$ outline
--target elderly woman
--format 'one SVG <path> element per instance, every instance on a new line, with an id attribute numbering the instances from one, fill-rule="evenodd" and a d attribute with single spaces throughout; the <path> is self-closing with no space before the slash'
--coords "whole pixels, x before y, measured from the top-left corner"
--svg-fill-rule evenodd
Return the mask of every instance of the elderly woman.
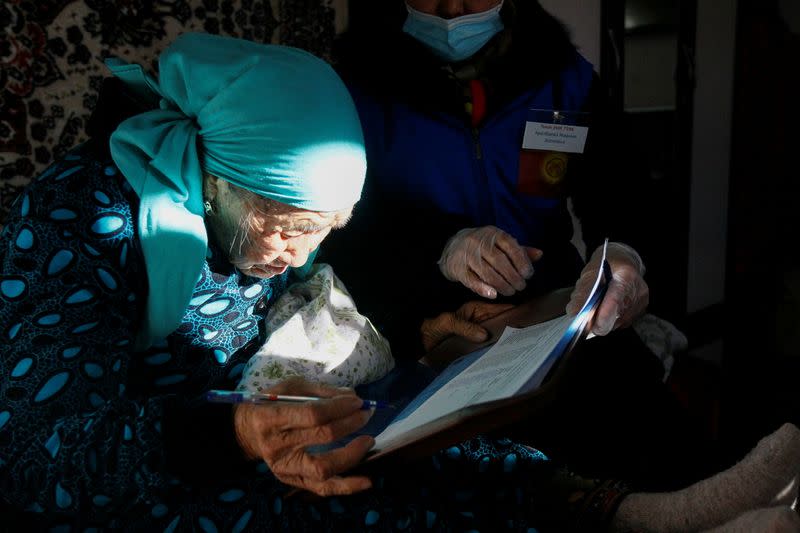
<path id="1" fill-rule="evenodd" d="M 554 491 L 553 478 L 561 476 L 538 451 L 504 440 L 476 439 L 451 448 L 401 473 L 373 479 L 344 473 L 363 459 L 374 440 L 364 435 L 331 452 L 312 454 L 306 448 L 335 441 L 361 428 L 370 416 L 353 392 L 295 379 L 276 385 L 273 392 L 324 397 L 323 401 L 304 404 L 219 406 L 199 400 L 211 388 L 233 389 L 249 356 L 263 339 L 258 329 L 271 302 L 283 291 L 290 270 L 304 265 L 330 231 L 346 222 L 359 196 L 365 173 L 363 142 L 355 108 L 341 82 L 324 62 L 300 50 L 197 34 L 184 34 L 160 57 L 159 82 L 144 75 L 139 67 L 114 63 L 113 69 L 141 110 L 117 126 L 110 140 L 100 136 L 72 151 L 31 184 L 18 200 L 0 241 L 0 336 L 0 479 L 4 526 L 65 531 L 94 529 L 235 531 L 258 530 L 527 529 L 535 525 L 564 529 L 566 516 L 586 527 L 607 523 L 626 491 L 621 484 L 589 482 L 565 477 Z M 691 514 L 697 492 L 664 496 L 640 495 L 617 514 L 619 529 L 677 520 L 665 510 L 656 522 L 645 512 L 656 504 Z M 765 488 L 735 509 L 755 508 L 785 480 L 766 477 Z M 767 443 L 789 451 L 797 430 L 790 427 Z M 289 497 L 297 487 L 326 498 Z M 794 468 L 794 454 L 781 452 L 782 464 Z M 578 502 L 582 512 L 571 512 L 567 501 Z M 119 114 L 122 100 L 106 109 Z M 723 501 L 725 490 L 710 500 Z"/>
<path id="2" fill-rule="evenodd" d="M 61 520 L 84 524 L 127 524 L 131 518 L 169 525 L 193 499 L 179 481 L 193 471 L 204 480 L 240 466 L 252 470 L 245 457 L 273 456 L 270 475 L 324 493 L 353 492 L 369 485 L 362 478 L 322 481 L 308 472 L 339 470 L 358 462 L 372 443 L 366 437 L 325 458 L 275 453 L 269 445 L 273 431 L 303 442 L 315 434 L 343 435 L 362 426 L 370 413 L 361 410 L 352 393 L 293 382 L 284 386 L 285 392 L 338 397 L 317 406 L 278 407 L 266 418 L 261 410 L 238 408 L 234 419 L 231 407 L 205 406 L 194 400 L 211 387 L 232 388 L 259 337 L 259 325 L 271 300 L 285 288 L 289 268 L 302 266 L 331 229 L 345 224 L 360 194 L 366 168 L 361 129 L 347 90 L 327 64 L 302 50 L 190 33 L 177 40 L 160 58 L 160 81 L 147 77 L 138 66 L 111 63 L 113 72 L 125 82 L 126 93 L 146 110 L 122 122 L 109 140 L 95 139 L 69 153 L 35 180 L 17 201 L 2 236 L 0 400 L 0 463 L 4 501 L 14 509 L 56 524 Z M 247 524 L 250 514 L 236 502 L 243 496 L 230 486 L 220 485 L 212 501 L 227 513 L 225 520 Z M 190 520 L 217 521 L 220 515 L 212 507 Z M 265 501 L 273 511 L 282 491 L 276 487 Z"/>

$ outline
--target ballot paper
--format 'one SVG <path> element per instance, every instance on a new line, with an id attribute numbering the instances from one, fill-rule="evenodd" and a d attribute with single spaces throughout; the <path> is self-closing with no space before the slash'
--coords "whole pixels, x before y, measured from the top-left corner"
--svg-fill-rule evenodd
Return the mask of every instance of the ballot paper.
<path id="1" fill-rule="evenodd" d="M 501 423 L 511 409 L 519 409 L 525 400 L 534 401 L 536 393 L 554 365 L 586 337 L 594 315 L 600 304 L 611 279 L 610 267 L 606 261 L 604 248 L 602 265 L 592 289 L 583 307 L 574 317 L 562 316 L 523 328 L 506 327 L 498 341 L 491 346 L 467 355 L 450 364 L 434 381 L 411 401 L 375 438 L 375 444 L 368 460 L 380 457 L 413 444 L 428 440 L 438 446 L 453 444 L 468 436 L 480 433 L 488 428 L 486 421 L 491 421 L 490 425 Z"/>

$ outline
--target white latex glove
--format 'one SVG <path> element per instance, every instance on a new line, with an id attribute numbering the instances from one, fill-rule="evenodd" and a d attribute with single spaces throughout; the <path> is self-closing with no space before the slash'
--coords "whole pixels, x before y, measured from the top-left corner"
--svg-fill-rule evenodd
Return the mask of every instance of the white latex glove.
<path id="1" fill-rule="evenodd" d="M 509 296 L 526 288 L 526 280 L 532 276 L 534 271 L 533 263 L 541 258 L 542 251 L 535 248 L 522 246 L 511 236 L 499 228 L 492 226 L 463 229 L 448 240 L 438 263 L 442 274 L 449 280 L 459 282 L 479 295 L 492 299 L 497 297 L 497 293 Z"/>
<path id="2" fill-rule="evenodd" d="M 645 311 L 649 303 L 649 287 L 643 278 L 645 267 L 639 254 L 632 248 L 622 243 L 609 242 L 606 257 L 612 272 L 612 278 L 606 294 L 594 320 L 592 331 L 595 335 L 605 335 L 614 329 L 628 326 Z M 602 245 L 592 255 L 575 286 L 566 309 L 567 315 L 575 315 L 584 304 L 596 280 L 602 257 Z"/>

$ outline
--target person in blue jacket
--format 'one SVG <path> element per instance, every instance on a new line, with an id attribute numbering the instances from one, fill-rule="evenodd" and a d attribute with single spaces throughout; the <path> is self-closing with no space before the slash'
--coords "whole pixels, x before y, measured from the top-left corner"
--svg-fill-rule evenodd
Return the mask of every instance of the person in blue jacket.
<path id="1" fill-rule="evenodd" d="M 368 166 L 364 195 L 348 227 L 332 236 L 320 252 L 350 290 L 362 313 L 370 317 L 392 344 L 394 357 L 416 359 L 452 333 L 481 342 L 487 333 L 479 324 L 527 297 L 574 285 L 567 313 L 577 312 L 596 277 L 602 243 L 609 238 L 608 258 L 614 278 L 592 329 L 600 338 L 585 344 L 586 354 L 565 391 L 561 410 L 554 410 L 548 431 L 538 431 L 536 443 L 544 449 L 561 451 L 582 466 L 612 465 L 628 476 L 664 481 L 669 487 L 700 478 L 717 467 L 718 447 L 686 415 L 663 383 L 664 367 L 628 326 L 646 310 L 649 300 L 644 264 L 636 250 L 622 242 L 636 223 L 635 181 L 640 177 L 619 131 L 607 115 L 604 88 L 592 65 L 577 51 L 563 25 L 533 0 L 410 0 L 361 5 L 361 15 L 337 44 L 335 63 L 353 95 L 364 129 Z M 530 143 L 527 132 L 560 124 L 558 116 L 587 134 L 585 145 L 561 151 Z M 589 255 L 586 263 L 571 241 L 574 230 L 567 200 L 571 199 Z M 372 267 L 364 268 L 359 249 L 369 242 Z M 593 436 L 606 435 L 598 444 Z"/>
<path id="2" fill-rule="evenodd" d="M 412 0 L 392 3 L 403 8 L 399 15 L 384 5 L 390 19 L 370 16 L 341 41 L 335 62 L 354 96 L 364 128 L 369 166 L 364 200 L 354 216 L 369 219 L 377 226 L 358 225 L 338 235 L 337 246 L 329 245 L 342 273 L 349 273 L 338 241 L 350 241 L 348 233 L 389 232 L 374 279 L 402 272 L 392 284 L 384 284 L 381 292 L 402 295 L 430 314 L 453 310 L 470 297 L 481 296 L 489 301 L 526 291 L 537 292 L 568 286 L 598 270 L 596 260 L 586 265 L 571 241 L 573 230 L 566 199 L 573 198 L 591 258 L 607 236 L 613 241 L 626 231 L 618 213 L 626 206 L 615 181 L 608 183 L 602 159 L 609 144 L 602 109 L 602 87 L 592 65 L 576 51 L 563 27 L 537 3 L 509 0 L 451 1 Z M 629 324 L 647 308 L 649 294 L 641 258 L 632 248 L 612 241 L 609 254 L 616 281 L 593 329 L 599 335 Z M 537 120 L 531 110 L 586 113 L 589 139 L 576 154 L 551 150 L 547 155 L 525 144 L 526 125 Z M 457 315 L 449 330 L 480 342 L 482 332 Z M 392 332 L 400 311 L 378 310 L 375 316 Z M 583 282 L 572 298 L 570 310 L 581 303 L 587 292 Z M 430 349 L 442 335 L 431 335 L 423 348 Z M 438 291 L 435 301 L 421 297 L 433 287 Z M 422 324 L 418 313 L 414 313 L 414 330 Z M 535 158 L 552 156 L 549 166 Z M 402 215 L 412 208 L 416 215 Z"/>

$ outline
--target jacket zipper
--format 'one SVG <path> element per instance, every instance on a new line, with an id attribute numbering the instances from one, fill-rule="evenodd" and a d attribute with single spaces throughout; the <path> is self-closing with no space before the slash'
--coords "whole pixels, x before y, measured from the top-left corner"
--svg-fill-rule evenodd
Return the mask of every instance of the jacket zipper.
<path id="1" fill-rule="evenodd" d="M 473 126 L 472 131 L 472 135 L 475 151 L 476 159 L 480 161 L 482 158 L 482 151 L 481 146 L 479 140 L 479 130 Z"/>

